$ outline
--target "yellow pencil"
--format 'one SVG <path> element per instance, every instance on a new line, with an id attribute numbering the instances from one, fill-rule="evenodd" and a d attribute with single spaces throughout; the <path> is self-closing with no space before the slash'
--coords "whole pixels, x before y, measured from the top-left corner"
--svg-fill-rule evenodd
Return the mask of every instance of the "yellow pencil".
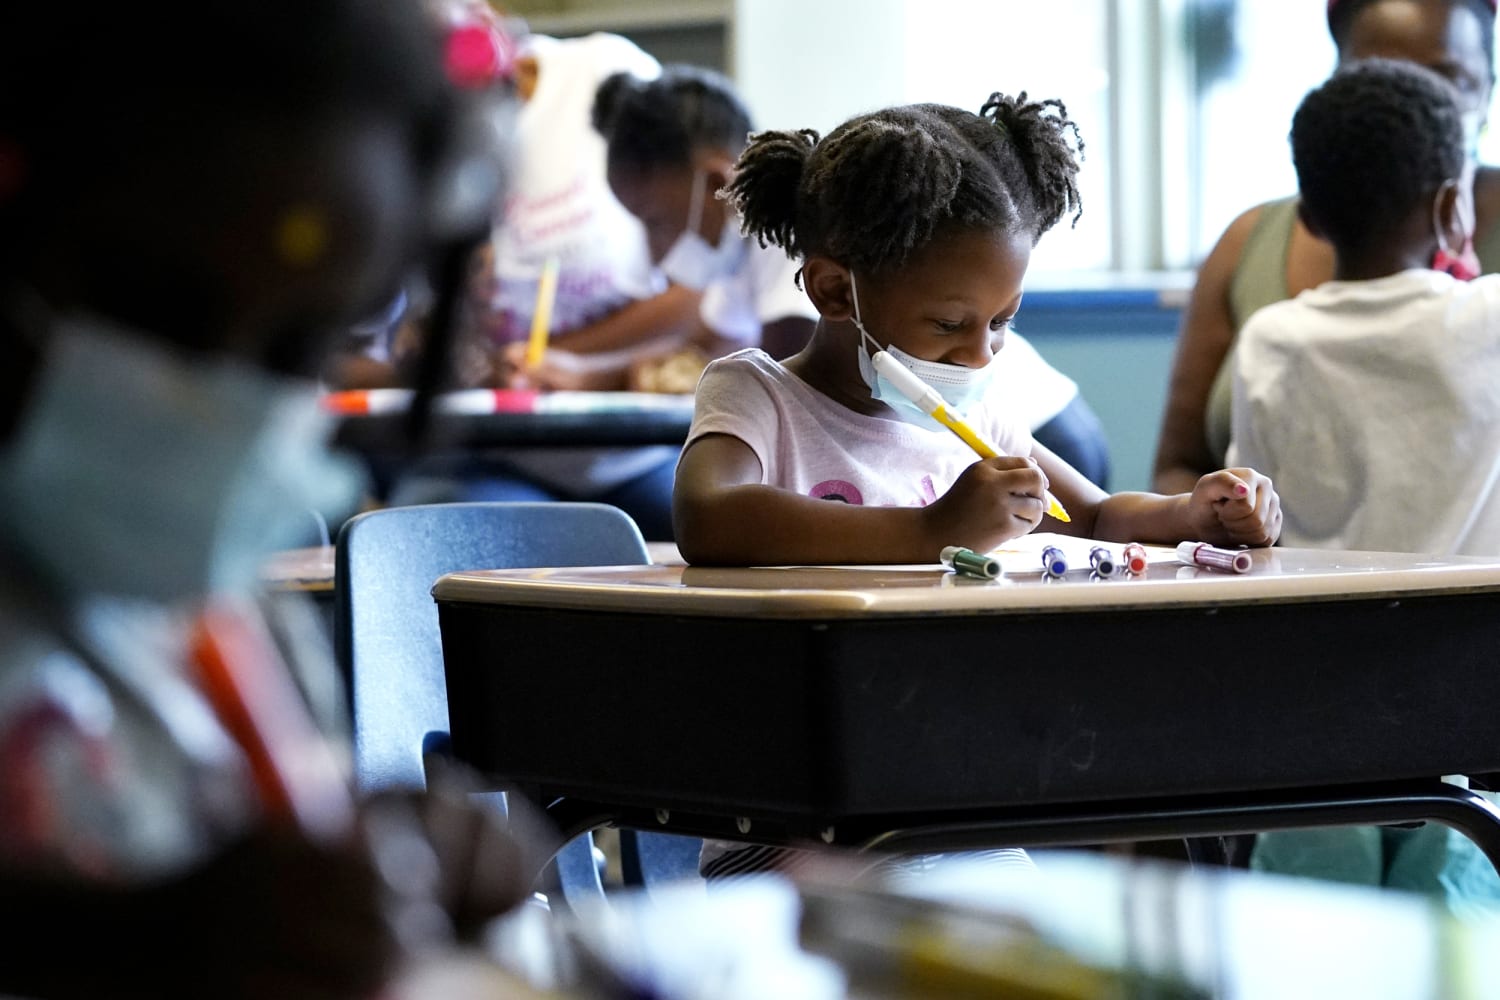
<path id="1" fill-rule="evenodd" d="M 525 360 L 528 367 L 533 368 L 541 364 L 546 349 L 551 320 L 551 316 L 556 297 L 559 263 L 558 257 L 553 256 L 546 259 L 540 276 Z"/>
<path id="2" fill-rule="evenodd" d="M 982 459 L 995 458 L 998 452 L 959 418 L 947 411 L 939 394 L 884 351 L 878 351 L 873 357 L 873 364 L 900 392 L 956 435 Z M 1044 499 L 1047 514 L 1064 523 L 1071 521 L 1070 515 L 1050 491 L 1044 489 Z"/>

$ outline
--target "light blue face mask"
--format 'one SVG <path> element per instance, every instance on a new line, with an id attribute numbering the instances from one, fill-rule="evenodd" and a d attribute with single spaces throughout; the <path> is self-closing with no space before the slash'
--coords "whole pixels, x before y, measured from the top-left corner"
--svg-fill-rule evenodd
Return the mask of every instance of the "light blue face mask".
<path id="1" fill-rule="evenodd" d="M 876 354 L 883 350 L 941 396 L 945 406 L 950 412 L 962 418 L 981 402 L 992 385 L 996 369 L 994 359 L 980 369 L 914 358 L 894 345 L 884 348 L 870 335 L 862 321 L 855 278 L 851 270 L 850 276 L 854 310 L 852 321 L 862 336 L 856 349 L 860 374 L 875 400 L 885 403 L 905 422 L 929 430 L 944 430 L 943 426 L 924 411 L 878 371 L 865 347 L 866 340 Z"/>
<path id="2" fill-rule="evenodd" d="M 706 197 L 707 178 L 703 170 L 696 170 L 694 176 L 688 223 L 660 262 L 661 270 L 671 281 L 693 290 L 702 291 L 712 283 L 736 273 L 746 254 L 749 242 L 739 231 L 738 221 L 732 212 L 726 211 L 724 223 L 717 243 L 712 245 L 699 233 Z"/>
<path id="3" fill-rule="evenodd" d="M 272 376 L 239 361 L 178 356 L 140 335 L 93 321 L 65 320 L 54 322 L 41 375 L 14 439 L 0 454 L 0 500 L 23 555 L 65 590 L 170 602 L 217 593 L 242 593 L 256 584 L 266 553 L 317 537 L 318 515 L 349 514 L 363 481 L 354 462 L 328 452 L 329 417 L 320 412 L 313 383 Z"/>

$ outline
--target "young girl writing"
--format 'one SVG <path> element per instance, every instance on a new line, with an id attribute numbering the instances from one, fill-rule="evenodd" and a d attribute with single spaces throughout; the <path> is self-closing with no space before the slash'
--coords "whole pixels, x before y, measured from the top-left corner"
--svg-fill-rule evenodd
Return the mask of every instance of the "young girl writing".
<path id="1" fill-rule="evenodd" d="M 764 132 L 752 138 L 723 194 L 739 212 L 745 231 L 801 261 L 801 284 L 821 316 L 808 347 L 781 363 L 752 348 L 710 364 L 699 384 L 694 422 L 678 470 L 674 498 L 676 541 L 689 562 L 728 564 L 933 562 L 948 544 L 985 551 L 1036 528 L 1104 539 L 1265 546 L 1275 542 L 1282 520 L 1277 496 L 1268 478 L 1243 467 L 1205 475 L 1186 495 L 1106 494 L 1033 439 L 1008 399 L 987 389 L 1009 325 L 1019 310 L 1031 247 L 1066 213 L 1078 218 L 1078 133 L 1060 101 L 1031 101 L 994 94 L 977 114 L 936 104 L 896 107 L 852 119 L 822 138 L 813 130 Z M 1000 456 L 979 460 L 971 447 L 910 404 L 871 360 L 884 350 L 942 395 L 945 405 L 994 446 Z M 1044 516 L 1048 490 L 1072 516 L 1068 523 Z"/>
<path id="2" fill-rule="evenodd" d="M 948 544 L 987 550 L 1038 527 L 1107 539 L 1173 542 L 1190 538 L 1229 544 L 1270 545 L 1280 529 L 1279 501 L 1268 479 L 1246 468 L 1212 473 L 1185 495 L 1106 494 L 1032 438 L 1008 399 L 989 389 L 994 359 L 1019 308 L 1032 245 L 1066 213 L 1078 214 L 1077 131 L 1060 103 L 994 94 L 977 114 L 935 104 L 893 108 L 852 119 L 822 139 L 813 131 L 760 133 L 748 145 L 726 190 L 748 232 L 802 261 L 801 280 L 821 318 L 807 347 L 781 364 L 756 349 L 740 351 L 709 365 L 699 385 L 694 422 L 679 466 L 673 502 L 677 544 L 689 562 L 732 564 L 934 562 Z M 882 350 L 942 394 L 943 402 L 1000 454 L 980 461 L 971 446 L 912 406 L 872 359 Z M 699 867 L 709 877 L 793 864 L 798 852 L 708 841 Z M 1069 523 L 1043 517 L 1049 489 L 1071 516 Z M 1002 864 L 1025 856 L 1013 850 L 995 855 Z"/>

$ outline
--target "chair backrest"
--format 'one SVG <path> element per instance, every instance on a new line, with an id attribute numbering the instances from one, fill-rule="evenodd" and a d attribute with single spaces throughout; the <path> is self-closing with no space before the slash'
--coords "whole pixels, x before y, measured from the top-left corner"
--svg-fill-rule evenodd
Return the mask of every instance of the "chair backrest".
<path id="1" fill-rule="evenodd" d="M 361 790 L 425 787 L 424 754 L 447 745 L 448 711 L 437 609 L 429 591 L 439 576 L 464 569 L 643 564 L 650 562 L 642 535 L 632 520 L 619 509 L 602 504 L 553 502 L 535 503 L 481 502 L 394 507 L 352 517 L 340 530 L 335 556 L 335 646 L 352 694 L 356 781 Z"/>

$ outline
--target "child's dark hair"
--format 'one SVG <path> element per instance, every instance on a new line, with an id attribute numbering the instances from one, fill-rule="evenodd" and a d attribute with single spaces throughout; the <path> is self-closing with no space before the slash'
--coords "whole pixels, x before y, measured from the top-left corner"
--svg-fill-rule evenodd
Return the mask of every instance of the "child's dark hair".
<path id="1" fill-rule="evenodd" d="M 106 170 L 149 159 L 161 143 L 199 144 L 250 121 L 334 122 L 374 110 L 405 115 L 422 130 L 411 138 L 421 156 L 434 160 L 446 137 L 429 133 L 446 125 L 448 91 L 439 74 L 437 33 L 416 4 L 339 0 L 257 0 L 248 4 L 215 1 L 185 9 L 173 5 L 13 3 L 0 5 L 0 165 L 0 229 L 14 236 L 20 213 L 54 198 L 70 198 Z M 26 219 L 27 226 L 50 224 L 43 217 Z M 274 161 L 275 149 L 256 150 Z"/>
<path id="2" fill-rule="evenodd" d="M 1033 243 L 1070 211 L 1075 225 L 1082 212 L 1076 177 L 1084 145 L 1060 100 L 1031 102 L 1023 91 L 1014 98 L 995 93 L 976 114 L 945 105 L 925 104 L 891 108 L 852 119 L 822 138 L 812 130 L 757 133 L 739 159 L 735 177 L 721 194 L 737 207 L 746 233 L 784 249 L 794 259 L 824 254 L 857 271 L 878 272 L 901 266 L 945 227 L 998 229 L 1027 235 Z"/>
<path id="3" fill-rule="evenodd" d="M 1342 49 L 1346 43 L 1354 20 L 1359 13 L 1379 0 L 1335 0 L 1328 5 L 1327 16 L 1330 32 L 1337 47 Z M 1480 27 L 1482 42 L 1490 72 L 1489 83 L 1494 81 L 1495 33 L 1496 9 L 1491 0 L 1448 0 L 1455 6 L 1467 7 L 1474 13 Z"/>
<path id="4" fill-rule="evenodd" d="M 595 129 L 608 141 L 608 165 L 636 170 L 690 165 L 694 149 L 706 147 L 723 148 L 736 155 L 744 148 L 752 125 L 747 109 L 726 77 L 704 68 L 683 65 L 667 65 L 656 79 L 646 80 L 627 73 L 614 73 L 599 86 L 591 114 Z"/>
<path id="5" fill-rule="evenodd" d="M 1465 153 L 1464 134 L 1456 90 L 1440 76 L 1415 64 L 1372 58 L 1343 69 L 1305 97 L 1293 119 L 1291 141 L 1303 208 L 1308 218 L 1339 251 L 1357 250 L 1397 232 L 1416 207 L 1431 199 L 1444 182 L 1462 174 Z"/>

